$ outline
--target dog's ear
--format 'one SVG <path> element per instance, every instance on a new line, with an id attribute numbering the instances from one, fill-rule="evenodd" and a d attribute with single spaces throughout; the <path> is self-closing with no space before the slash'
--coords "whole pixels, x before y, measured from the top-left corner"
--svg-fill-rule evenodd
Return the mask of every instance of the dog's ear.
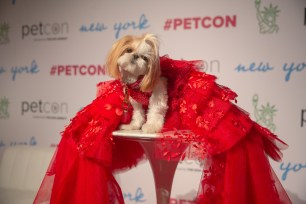
<path id="1" fill-rule="evenodd" d="M 128 44 L 132 41 L 133 41 L 133 37 L 130 35 L 128 35 L 123 37 L 114 43 L 106 59 L 106 65 L 107 71 L 109 75 L 110 76 L 116 79 L 119 79 L 120 77 L 120 72 L 119 67 L 117 63 L 118 59 L 124 52 Z"/>
<path id="2" fill-rule="evenodd" d="M 152 53 L 151 51 L 150 56 L 148 59 L 148 72 L 144 77 L 140 85 L 140 87 L 141 91 L 148 92 L 152 91 L 154 87 L 158 81 L 160 77 L 161 72 L 160 68 L 159 53 L 159 43 L 158 39 L 155 35 L 151 34 L 145 34 L 143 37 L 143 41 L 147 43 L 152 49 Z"/>
<path id="3" fill-rule="evenodd" d="M 159 54 L 159 41 L 156 35 L 152 34 L 145 34 L 143 37 L 143 39 L 147 44 L 151 46 L 154 52 L 154 56 L 158 56 Z"/>

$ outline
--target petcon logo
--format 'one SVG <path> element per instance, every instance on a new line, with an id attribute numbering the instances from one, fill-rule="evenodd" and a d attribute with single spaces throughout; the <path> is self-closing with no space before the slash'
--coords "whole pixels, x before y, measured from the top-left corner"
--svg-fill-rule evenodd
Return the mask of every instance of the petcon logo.
<path id="1" fill-rule="evenodd" d="M 199 68 L 200 70 L 207 73 L 220 73 L 220 68 L 221 70 L 220 64 L 220 60 L 214 59 L 215 60 L 205 61 L 207 60 L 203 61 L 202 67 L 201 65 Z"/>
<path id="2" fill-rule="evenodd" d="M 55 23 L 48 23 L 38 22 L 40 23 L 29 25 L 22 25 L 21 30 L 22 40 L 27 39 L 30 37 L 36 41 L 45 41 L 60 40 L 64 40 L 68 39 L 67 34 L 68 36 L 69 29 L 69 25 L 67 22 L 61 23 L 53 22 Z"/>
<path id="3" fill-rule="evenodd" d="M 30 114 L 33 118 L 46 119 L 54 119 L 63 120 L 67 119 L 68 109 L 68 104 L 65 102 L 51 102 L 40 100 L 36 101 L 22 101 L 21 104 L 21 116 L 25 116 Z"/>
<path id="4" fill-rule="evenodd" d="M 236 27 L 237 21 L 237 16 L 235 15 L 226 15 L 222 16 L 220 15 L 218 16 L 210 16 L 198 17 L 200 16 L 195 17 L 191 17 L 167 19 L 166 20 L 163 27 L 165 31 L 172 30 L 170 29 L 176 30 L 180 29 L 181 30 L 187 30 L 208 29 L 217 28 L 215 29 L 221 28 L 225 28 Z"/>
<path id="5" fill-rule="evenodd" d="M 96 65 L 90 64 L 92 65 L 53 65 L 50 70 L 50 75 L 53 76 L 82 76 L 89 75 L 91 76 L 96 75 L 100 76 L 101 75 L 106 75 L 106 67 L 103 65 Z"/>

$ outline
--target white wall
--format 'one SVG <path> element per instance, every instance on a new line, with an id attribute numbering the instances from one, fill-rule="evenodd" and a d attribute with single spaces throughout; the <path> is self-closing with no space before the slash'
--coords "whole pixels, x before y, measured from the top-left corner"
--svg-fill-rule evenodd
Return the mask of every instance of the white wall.
<path id="1" fill-rule="evenodd" d="M 92 101 L 95 96 L 95 86 L 98 82 L 110 79 L 104 73 L 105 56 L 116 38 L 128 34 L 140 34 L 151 31 L 161 38 L 160 53 L 176 59 L 203 59 L 206 63 L 202 70 L 219 77 L 218 82 L 230 87 L 238 93 L 238 105 L 250 112 L 252 118 L 273 130 L 279 137 L 291 146 L 284 153 L 284 158 L 282 163 L 272 162 L 273 167 L 294 203 L 306 203 L 306 161 L 305 157 L 306 135 L 306 15 L 306 0 L 285 1 L 257 0 L 246 1 L 242 0 L 227 1 L 221 0 L 210 1 L 206 0 L 157 0 L 151 1 L 128 0 L 91 0 L 87 1 L 57 0 L 50 1 L 32 0 L 0 0 L 0 149 L 6 146 L 21 145 L 55 146 L 60 139 L 60 133 L 77 111 Z M 126 199 L 126 203 L 155 203 L 153 180 L 148 161 L 138 167 L 124 174 L 118 175 L 124 194 L 132 193 Z M 188 203 L 195 195 L 201 173 L 199 164 L 195 161 L 183 161 L 178 168 L 175 177 L 171 203 Z M 270 19 L 262 14 L 272 8 Z M 264 25 L 264 20 L 271 19 L 271 25 Z M 253 105 L 255 95 L 258 99 L 257 106 Z"/>

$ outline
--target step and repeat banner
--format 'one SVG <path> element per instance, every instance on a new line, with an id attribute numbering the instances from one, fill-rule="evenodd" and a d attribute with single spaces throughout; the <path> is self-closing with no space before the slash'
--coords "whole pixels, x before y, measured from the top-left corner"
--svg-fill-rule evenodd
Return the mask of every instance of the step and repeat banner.
<path id="1" fill-rule="evenodd" d="M 221 0 L 153 0 L 107 0 L 64 0 L 43 1 L 39 0 L 0 0 L 0 152 L 5 147 L 18 145 L 39 146 L 56 146 L 61 138 L 60 133 L 76 113 L 95 98 L 97 83 L 112 79 L 105 73 L 105 58 L 113 43 L 122 36 L 129 34 L 155 33 L 160 38 L 160 54 L 176 59 L 197 60 L 205 60 L 201 71 L 218 76 L 218 83 L 231 87 L 238 95 L 238 105 L 250 113 L 253 120 L 268 128 L 289 144 L 289 148 L 284 151 L 283 161 L 278 163 L 271 160 L 272 166 L 294 203 L 306 203 L 306 79 L 306 0 L 288 0 L 235 0 L 231 1 Z M 149 163 L 145 161 L 136 168 L 116 176 L 122 188 L 126 203 L 155 203 L 154 182 Z M 201 176 L 201 161 L 185 160 L 180 162 L 175 175 L 170 204 L 191 203 L 196 194 Z"/>

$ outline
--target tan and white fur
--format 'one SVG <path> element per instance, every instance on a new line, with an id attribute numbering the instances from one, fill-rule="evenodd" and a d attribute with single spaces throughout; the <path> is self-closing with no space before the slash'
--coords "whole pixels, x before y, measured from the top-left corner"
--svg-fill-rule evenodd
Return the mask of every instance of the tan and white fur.
<path id="1" fill-rule="evenodd" d="M 149 105 L 147 113 L 146 113 L 141 104 L 136 101 L 131 97 L 129 97 L 130 103 L 133 107 L 132 119 L 130 124 L 122 124 L 119 128 L 123 130 L 136 130 L 140 129 L 146 133 L 155 133 L 160 131 L 164 124 L 165 116 L 168 107 L 167 104 L 168 99 L 167 90 L 167 79 L 161 76 L 161 72 L 159 60 L 159 43 L 157 37 L 152 34 L 146 34 L 141 36 L 134 36 L 128 35 L 118 40 L 113 46 L 107 58 L 106 64 L 109 75 L 117 79 L 119 79 L 128 84 L 133 83 L 142 75 L 144 76 L 140 84 L 140 90 L 144 92 L 152 92 L 151 96 L 149 99 Z"/>

